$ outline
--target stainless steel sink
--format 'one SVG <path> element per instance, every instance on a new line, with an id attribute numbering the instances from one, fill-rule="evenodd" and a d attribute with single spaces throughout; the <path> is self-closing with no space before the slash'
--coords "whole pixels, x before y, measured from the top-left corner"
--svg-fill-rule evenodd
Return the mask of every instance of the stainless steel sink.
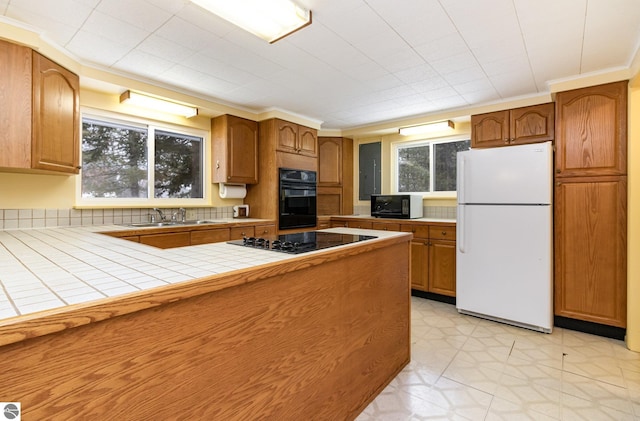
<path id="1" fill-rule="evenodd" d="M 174 224 L 181 225 L 191 225 L 210 224 L 220 224 L 225 223 L 221 221 L 203 220 L 187 220 L 183 222 L 177 222 Z"/>
<path id="2" fill-rule="evenodd" d="M 214 224 L 221 224 L 225 223 L 221 221 L 203 220 L 187 220 L 183 222 L 178 221 L 156 222 L 148 222 L 134 223 L 126 224 L 126 226 L 135 227 L 159 227 L 178 226 L 191 225 Z"/>
<path id="3" fill-rule="evenodd" d="M 177 223 L 173 222 L 145 222 L 141 223 L 134 223 L 126 224 L 126 226 L 137 227 L 158 227 L 173 226 L 178 225 Z"/>

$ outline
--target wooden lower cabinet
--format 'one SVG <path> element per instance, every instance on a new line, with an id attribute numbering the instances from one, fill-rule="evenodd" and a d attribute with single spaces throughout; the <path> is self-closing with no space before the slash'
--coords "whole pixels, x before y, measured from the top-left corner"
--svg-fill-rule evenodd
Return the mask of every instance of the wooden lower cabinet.
<path id="1" fill-rule="evenodd" d="M 627 301 L 626 286 L 626 177 L 610 176 L 608 177 L 581 177 L 561 179 L 556 179 L 555 202 L 555 280 L 554 294 L 555 314 L 559 316 L 624 328 L 626 324 L 626 305 Z"/>
<path id="2" fill-rule="evenodd" d="M 153 233 L 137 235 L 142 231 L 137 230 L 131 231 L 121 231 L 105 232 L 105 234 L 126 240 L 138 242 L 160 248 L 170 248 L 221 242 L 255 236 L 264 237 L 271 237 L 277 234 L 275 223 L 260 223 L 256 225 L 227 226 L 221 225 L 211 225 L 206 228 L 202 226 L 187 228 L 189 227 L 173 228 L 167 227 L 159 230 L 155 229 Z"/>
<path id="3" fill-rule="evenodd" d="M 141 235 L 139 238 L 139 242 L 143 244 L 149 245 L 160 248 L 171 248 L 178 247 L 187 246 L 191 244 L 190 239 L 190 232 L 177 232 L 175 233 Z"/>
<path id="4" fill-rule="evenodd" d="M 415 235 L 411 243 L 411 281 L 412 289 L 427 292 L 454 297 L 456 293 L 456 257 L 455 226 L 448 225 L 401 224 L 401 231 L 411 232 Z"/>
<path id="5" fill-rule="evenodd" d="M 431 224 L 423 222 L 419 223 L 406 220 L 364 218 L 360 219 L 356 218 L 333 217 L 330 223 L 331 227 L 342 227 L 381 230 L 411 232 L 414 236 L 411 242 L 411 288 L 416 290 L 454 297 L 456 293 L 456 224 Z"/>

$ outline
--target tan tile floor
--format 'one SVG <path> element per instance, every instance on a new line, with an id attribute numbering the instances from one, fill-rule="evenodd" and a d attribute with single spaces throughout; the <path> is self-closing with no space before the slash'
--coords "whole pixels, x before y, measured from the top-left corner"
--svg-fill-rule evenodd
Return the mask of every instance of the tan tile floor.
<path id="1" fill-rule="evenodd" d="M 358 417 L 356 421 L 455 420 L 635 420 L 640 421 L 640 354 L 628 350 L 623 342 L 555 327 L 553 334 L 545 334 L 458 314 L 454 306 L 412 296 L 412 361 Z"/>

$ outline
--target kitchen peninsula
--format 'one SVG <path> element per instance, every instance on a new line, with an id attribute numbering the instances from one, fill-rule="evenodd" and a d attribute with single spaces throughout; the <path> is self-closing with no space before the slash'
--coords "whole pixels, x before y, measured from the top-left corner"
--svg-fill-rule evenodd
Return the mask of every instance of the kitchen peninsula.
<path id="1" fill-rule="evenodd" d="M 140 279 L 140 285 L 129 284 L 136 291 L 50 309 L 0 320 L 1 401 L 20 401 L 25 419 L 202 419 L 215 420 L 252 419 L 353 419 L 409 361 L 409 244 L 412 234 L 339 228 L 326 231 L 377 236 L 371 240 L 298 255 L 244 248 L 224 243 L 160 249 L 98 233 L 115 227 L 64 228 L 0 231 L 3 271 L 26 270 L 36 279 L 44 270 L 54 282 L 65 282 L 52 273 L 66 273 L 68 280 L 90 285 L 98 272 L 105 278 Z"/>

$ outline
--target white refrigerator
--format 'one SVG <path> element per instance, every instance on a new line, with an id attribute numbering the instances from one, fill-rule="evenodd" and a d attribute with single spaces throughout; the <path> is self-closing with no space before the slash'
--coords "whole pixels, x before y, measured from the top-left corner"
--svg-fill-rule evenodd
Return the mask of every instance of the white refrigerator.
<path id="1" fill-rule="evenodd" d="M 474 149 L 457 153 L 457 183 L 458 196 L 457 221 L 456 306 L 459 312 L 548 333 L 553 330 L 552 195 L 553 151 L 551 142 L 485 149 Z"/>

